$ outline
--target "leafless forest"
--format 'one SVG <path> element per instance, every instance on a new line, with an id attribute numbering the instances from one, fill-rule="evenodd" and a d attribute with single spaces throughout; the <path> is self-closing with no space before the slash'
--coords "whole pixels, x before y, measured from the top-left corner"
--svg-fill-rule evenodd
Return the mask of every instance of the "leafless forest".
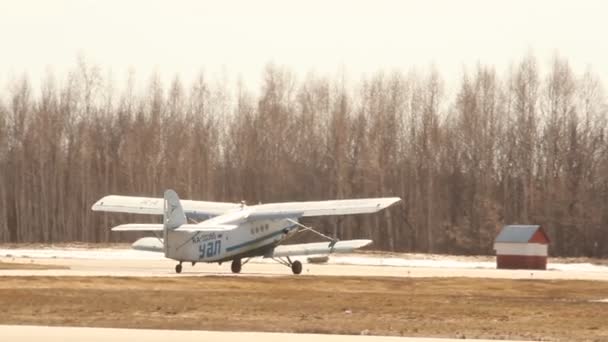
<path id="1" fill-rule="evenodd" d="M 80 61 L 62 81 L 47 76 L 35 90 L 26 78 L 12 81 L 0 91 L 0 242 L 120 241 L 129 236 L 110 234 L 109 227 L 127 220 L 145 222 L 155 218 L 91 212 L 90 207 L 99 197 L 110 193 L 161 197 L 164 188 L 175 188 L 183 198 L 251 203 L 399 195 L 404 201 L 379 214 L 309 221 L 340 238 L 373 238 L 377 249 L 401 251 L 478 254 L 492 253 L 492 240 L 503 223 L 543 223 L 552 239 L 551 255 L 576 256 L 608 256 L 608 176 L 607 103 L 603 88 L 594 73 L 575 73 L 566 60 L 558 57 L 546 64 L 529 55 L 502 74 L 483 64 L 467 72 L 450 88 L 434 68 L 408 72 L 381 72 L 348 82 L 345 78 L 311 75 L 298 80 L 287 67 L 267 65 L 259 89 L 251 90 L 241 84 L 212 80 L 202 74 L 190 85 L 177 80 L 165 86 L 154 75 L 143 92 L 135 90 L 133 77 L 119 87 L 98 68 Z"/>

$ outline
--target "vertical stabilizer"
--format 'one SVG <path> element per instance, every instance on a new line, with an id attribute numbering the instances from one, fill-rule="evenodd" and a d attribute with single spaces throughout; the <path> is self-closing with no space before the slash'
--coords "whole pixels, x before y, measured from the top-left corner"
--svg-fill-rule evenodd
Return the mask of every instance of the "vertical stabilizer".
<path id="1" fill-rule="evenodd" d="M 187 220 L 177 194 L 174 190 L 169 189 L 165 191 L 164 196 L 163 223 L 163 247 L 165 256 L 170 258 L 170 243 L 172 242 L 170 238 L 170 231 L 174 230 L 187 222 Z"/>
<path id="2" fill-rule="evenodd" d="M 187 223 L 187 220 L 181 205 L 179 198 L 177 194 L 174 190 L 169 189 L 165 191 L 164 196 L 164 228 L 167 230 L 172 230 L 177 228 L 182 225 Z"/>

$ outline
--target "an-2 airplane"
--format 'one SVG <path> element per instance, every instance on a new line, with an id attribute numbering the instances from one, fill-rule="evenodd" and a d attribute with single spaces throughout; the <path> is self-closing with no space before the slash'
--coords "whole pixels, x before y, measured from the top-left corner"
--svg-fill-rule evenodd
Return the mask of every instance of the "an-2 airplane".
<path id="1" fill-rule="evenodd" d="M 262 204 L 250 206 L 243 204 L 184 200 L 180 201 L 176 192 L 172 190 L 166 190 L 163 198 L 153 198 L 111 195 L 103 197 L 92 206 L 92 210 L 97 211 L 163 215 L 163 224 L 126 224 L 113 227 L 112 231 L 138 231 L 153 232 L 157 237 L 144 237 L 132 244 L 133 249 L 164 252 L 165 257 L 179 262 L 175 267 L 175 272 L 182 273 L 182 262 L 191 262 L 193 266 L 198 262 L 217 263 L 232 261 L 231 267 L 232 273 L 239 273 L 243 264 L 247 263 L 250 258 L 260 256 L 272 259 L 290 268 L 294 274 L 300 274 L 302 270 L 302 263 L 296 260 L 292 261 L 290 257 L 316 254 L 347 253 L 370 244 L 372 240 L 350 240 L 338 241 L 298 222 L 300 217 L 373 213 L 381 210 L 399 201 L 398 197 Z M 282 243 L 294 234 L 307 229 L 329 240 L 328 242 L 282 245 Z"/>

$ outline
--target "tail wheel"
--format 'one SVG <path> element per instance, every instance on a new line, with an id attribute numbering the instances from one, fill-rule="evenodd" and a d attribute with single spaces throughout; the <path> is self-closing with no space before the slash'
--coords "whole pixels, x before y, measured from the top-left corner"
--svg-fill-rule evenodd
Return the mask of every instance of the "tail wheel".
<path id="1" fill-rule="evenodd" d="M 179 265 L 178 263 L 175 267 L 175 272 L 179 274 L 180 272 L 181 274 L 182 268 L 181 262 Z"/>
<path id="2" fill-rule="evenodd" d="M 302 271 L 302 265 L 300 261 L 296 260 L 291 265 L 292 272 L 297 275 L 301 273 Z"/>
<path id="3" fill-rule="evenodd" d="M 242 267 L 240 259 L 234 259 L 231 264 L 231 271 L 236 274 L 241 272 L 241 267 Z"/>

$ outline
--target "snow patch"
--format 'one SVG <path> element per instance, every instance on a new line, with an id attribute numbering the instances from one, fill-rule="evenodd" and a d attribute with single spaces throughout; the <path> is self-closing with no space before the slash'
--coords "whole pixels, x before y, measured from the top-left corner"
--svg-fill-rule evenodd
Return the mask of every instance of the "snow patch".
<path id="1" fill-rule="evenodd" d="M 61 248 L 43 248 L 39 249 L 0 249 L 0 257 L 11 257 L 26 258 L 47 259 L 51 258 L 68 259 L 82 259 L 105 260 L 160 260 L 164 259 L 164 255 L 156 252 L 139 251 L 128 249 L 105 249 Z"/>
<path id="2" fill-rule="evenodd" d="M 548 263 L 547 268 L 549 270 L 570 271 L 593 272 L 608 272 L 608 266 L 599 265 L 595 265 L 590 263 Z"/>
<path id="3" fill-rule="evenodd" d="M 604 303 L 608 303 L 608 298 L 604 298 L 606 299 L 590 300 L 588 301 L 590 302 Z"/>
<path id="4" fill-rule="evenodd" d="M 495 262 L 483 262 L 463 261 L 446 259 L 444 260 L 422 259 L 408 259 L 389 257 L 391 258 L 360 256 L 362 257 L 344 256 L 332 256 L 330 258 L 329 263 L 347 265 L 383 266 L 406 267 L 444 268 L 495 268 Z"/>

